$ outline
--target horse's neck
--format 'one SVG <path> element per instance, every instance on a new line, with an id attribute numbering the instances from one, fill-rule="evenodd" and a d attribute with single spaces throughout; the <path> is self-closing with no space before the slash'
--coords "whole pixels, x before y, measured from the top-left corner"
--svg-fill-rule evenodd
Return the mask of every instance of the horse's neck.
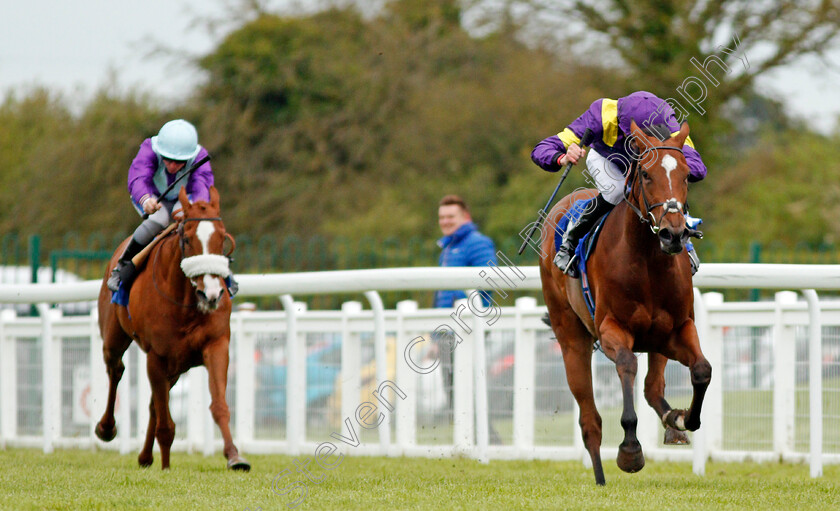
<path id="1" fill-rule="evenodd" d="M 172 298 L 185 304 L 192 298 L 192 287 L 180 266 L 182 254 L 178 236 L 170 236 L 160 242 L 154 255 L 153 275 L 160 290 Z"/>
<path id="2" fill-rule="evenodd" d="M 610 247 L 615 250 L 626 249 L 631 257 L 635 259 L 642 259 L 650 264 L 662 265 L 667 268 L 675 264 L 677 259 L 662 252 L 658 237 L 651 230 L 649 223 L 641 221 L 639 217 L 632 209 L 626 201 L 617 205 L 615 213 L 619 220 L 618 224 L 623 230 L 625 242 L 618 247 Z"/>

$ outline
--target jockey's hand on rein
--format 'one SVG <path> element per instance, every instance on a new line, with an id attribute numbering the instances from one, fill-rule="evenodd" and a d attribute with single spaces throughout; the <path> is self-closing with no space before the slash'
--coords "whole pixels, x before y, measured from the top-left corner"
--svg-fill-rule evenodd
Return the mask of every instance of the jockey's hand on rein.
<path id="1" fill-rule="evenodd" d="M 565 154 L 558 160 L 558 164 L 562 166 L 568 163 L 576 164 L 580 158 L 581 158 L 585 155 L 586 149 L 581 147 L 577 144 L 571 144 L 568 149 L 566 154 Z"/>
<path id="2" fill-rule="evenodd" d="M 142 206 L 145 213 L 151 214 L 159 210 L 162 207 L 155 197 L 150 197 L 144 201 Z"/>

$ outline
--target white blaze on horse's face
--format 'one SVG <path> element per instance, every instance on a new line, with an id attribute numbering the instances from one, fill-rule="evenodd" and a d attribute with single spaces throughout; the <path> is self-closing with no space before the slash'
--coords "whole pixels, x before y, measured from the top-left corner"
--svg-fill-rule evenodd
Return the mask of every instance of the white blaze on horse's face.
<path id="1" fill-rule="evenodd" d="M 666 171 L 667 177 L 669 184 L 669 189 L 673 192 L 671 176 L 672 171 L 677 168 L 677 160 L 673 156 L 669 155 L 665 155 L 662 159 L 661 165 Z"/>
<path id="2" fill-rule="evenodd" d="M 230 275 L 229 262 L 226 256 L 212 253 L 210 246 L 212 236 L 217 232 L 215 224 L 212 220 L 199 220 L 195 235 L 201 246 L 200 250 L 196 247 L 197 254 L 182 259 L 181 268 L 192 284 L 197 290 L 199 297 L 198 307 L 202 312 L 209 313 L 216 309 L 219 305 L 225 289 L 220 280 Z"/>
<path id="3" fill-rule="evenodd" d="M 202 254 L 209 254 L 209 242 L 212 235 L 215 231 L 215 227 L 212 221 L 200 221 L 197 227 L 196 234 L 202 246 Z M 670 176 L 669 179 L 670 182 Z"/>
<path id="4" fill-rule="evenodd" d="M 203 293 L 211 303 L 215 303 L 221 296 L 223 291 L 220 281 L 218 277 L 210 274 L 205 274 L 203 277 L 204 288 Z M 210 254 L 209 243 L 211 237 L 216 230 L 213 221 L 199 221 L 196 231 L 196 235 L 202 246 L 202 254 Z"/>

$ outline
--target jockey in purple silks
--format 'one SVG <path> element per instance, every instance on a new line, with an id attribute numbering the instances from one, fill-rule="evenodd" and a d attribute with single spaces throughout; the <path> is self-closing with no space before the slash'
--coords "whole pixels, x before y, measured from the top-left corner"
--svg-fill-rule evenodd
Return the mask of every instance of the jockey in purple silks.
<path id="1" fill-rule="evenodd" d="M 171 183 L 182 177 L 195 162 L 205 157 L 208 153 L 198 142 L 197 130 L 190 122 L 179 119 L 165 123 L 157 135 L 144 140 L 130 167 L 128 175 L 128 188 L 133 204 L 140 214 L 145 213 L 149 215 L 134 232 L 130 241 L 108 280 L 107 287 L 116 293 L 121 283 L 130 284 L 137 271 L 131 259 L 153 240 L 170 222 L 174 212 L 182 209 L 178 197 L 180 186 L 176 186 L 165 196 L 160 196 Z M 209 188 L 215 183 L 209 160 L 191 173 L 184 184 L 190 201 L 209 201 Z M 231 284 L 231 295 L 235 294 L 235 284 Z"/>
<path id="2" fill-rule="evenodd" d="M 570 224 L 553 262 L 567 274 L 574 257 L 574 252 L 580 238 L 590 230 L 594 223 L 623 199 L 626 175 L 635 154 L 635 147 L 631 147 L 630 126 L 632 119 L 649 135 L 664 140 L 680 131 L 680 124 L 670 104 L 649 92 L 639 91 L 616 100 L 604 98 L 596 100 L 585 112 L 558 134 L 547 138 L 538 143 L 531 153 L 531 160 L 546 171 L 555 172 L 568 163 L 576 164 L 587 152 L 578 145 L 585 131 L 591 128 L 594 138 L 586 159 L 586 172 L 600 192 L 577 221 Z M 706 168 L 689 136 L 683 148 L 684 155 L 690 169 L 689 182 L 701 181 L 706 175 Z"/>

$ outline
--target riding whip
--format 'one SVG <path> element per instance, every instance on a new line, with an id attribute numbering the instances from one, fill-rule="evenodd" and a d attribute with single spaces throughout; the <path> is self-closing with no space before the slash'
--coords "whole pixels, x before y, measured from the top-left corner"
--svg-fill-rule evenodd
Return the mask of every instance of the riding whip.
<path id="1" fill-rule="evenodd" d="M 170 184 L 160 196 L 161 197 L 165 197 L 175 186 L 175 185 L 185 177 L 190 175 L 201 166 L 210 160 L 210 155 L 208 154 L 198 161 L 194 163 L 188 171 L 183 174 Z M 142 217 L 145 221 L 149 216 L 149 213 L 144 213 Z"/>
<path id="2" fill-rule="evenodd" d="M 564 171 L 558 184 L 548 201 L 546 205 L 540 212 L 538 216 L 538 219 L 532 226 L 519 249 L 518 253 L 520 256 L 530 241 L 533 234 L 541 225 L 555 197 L 566 178 L 573 164 L 571 161 L 566 166 Z M 580 143 L 580 147 L 587 147 L 592 141 L 593 135 L 591 129 L 587 128 L 583 135 Z"/>

